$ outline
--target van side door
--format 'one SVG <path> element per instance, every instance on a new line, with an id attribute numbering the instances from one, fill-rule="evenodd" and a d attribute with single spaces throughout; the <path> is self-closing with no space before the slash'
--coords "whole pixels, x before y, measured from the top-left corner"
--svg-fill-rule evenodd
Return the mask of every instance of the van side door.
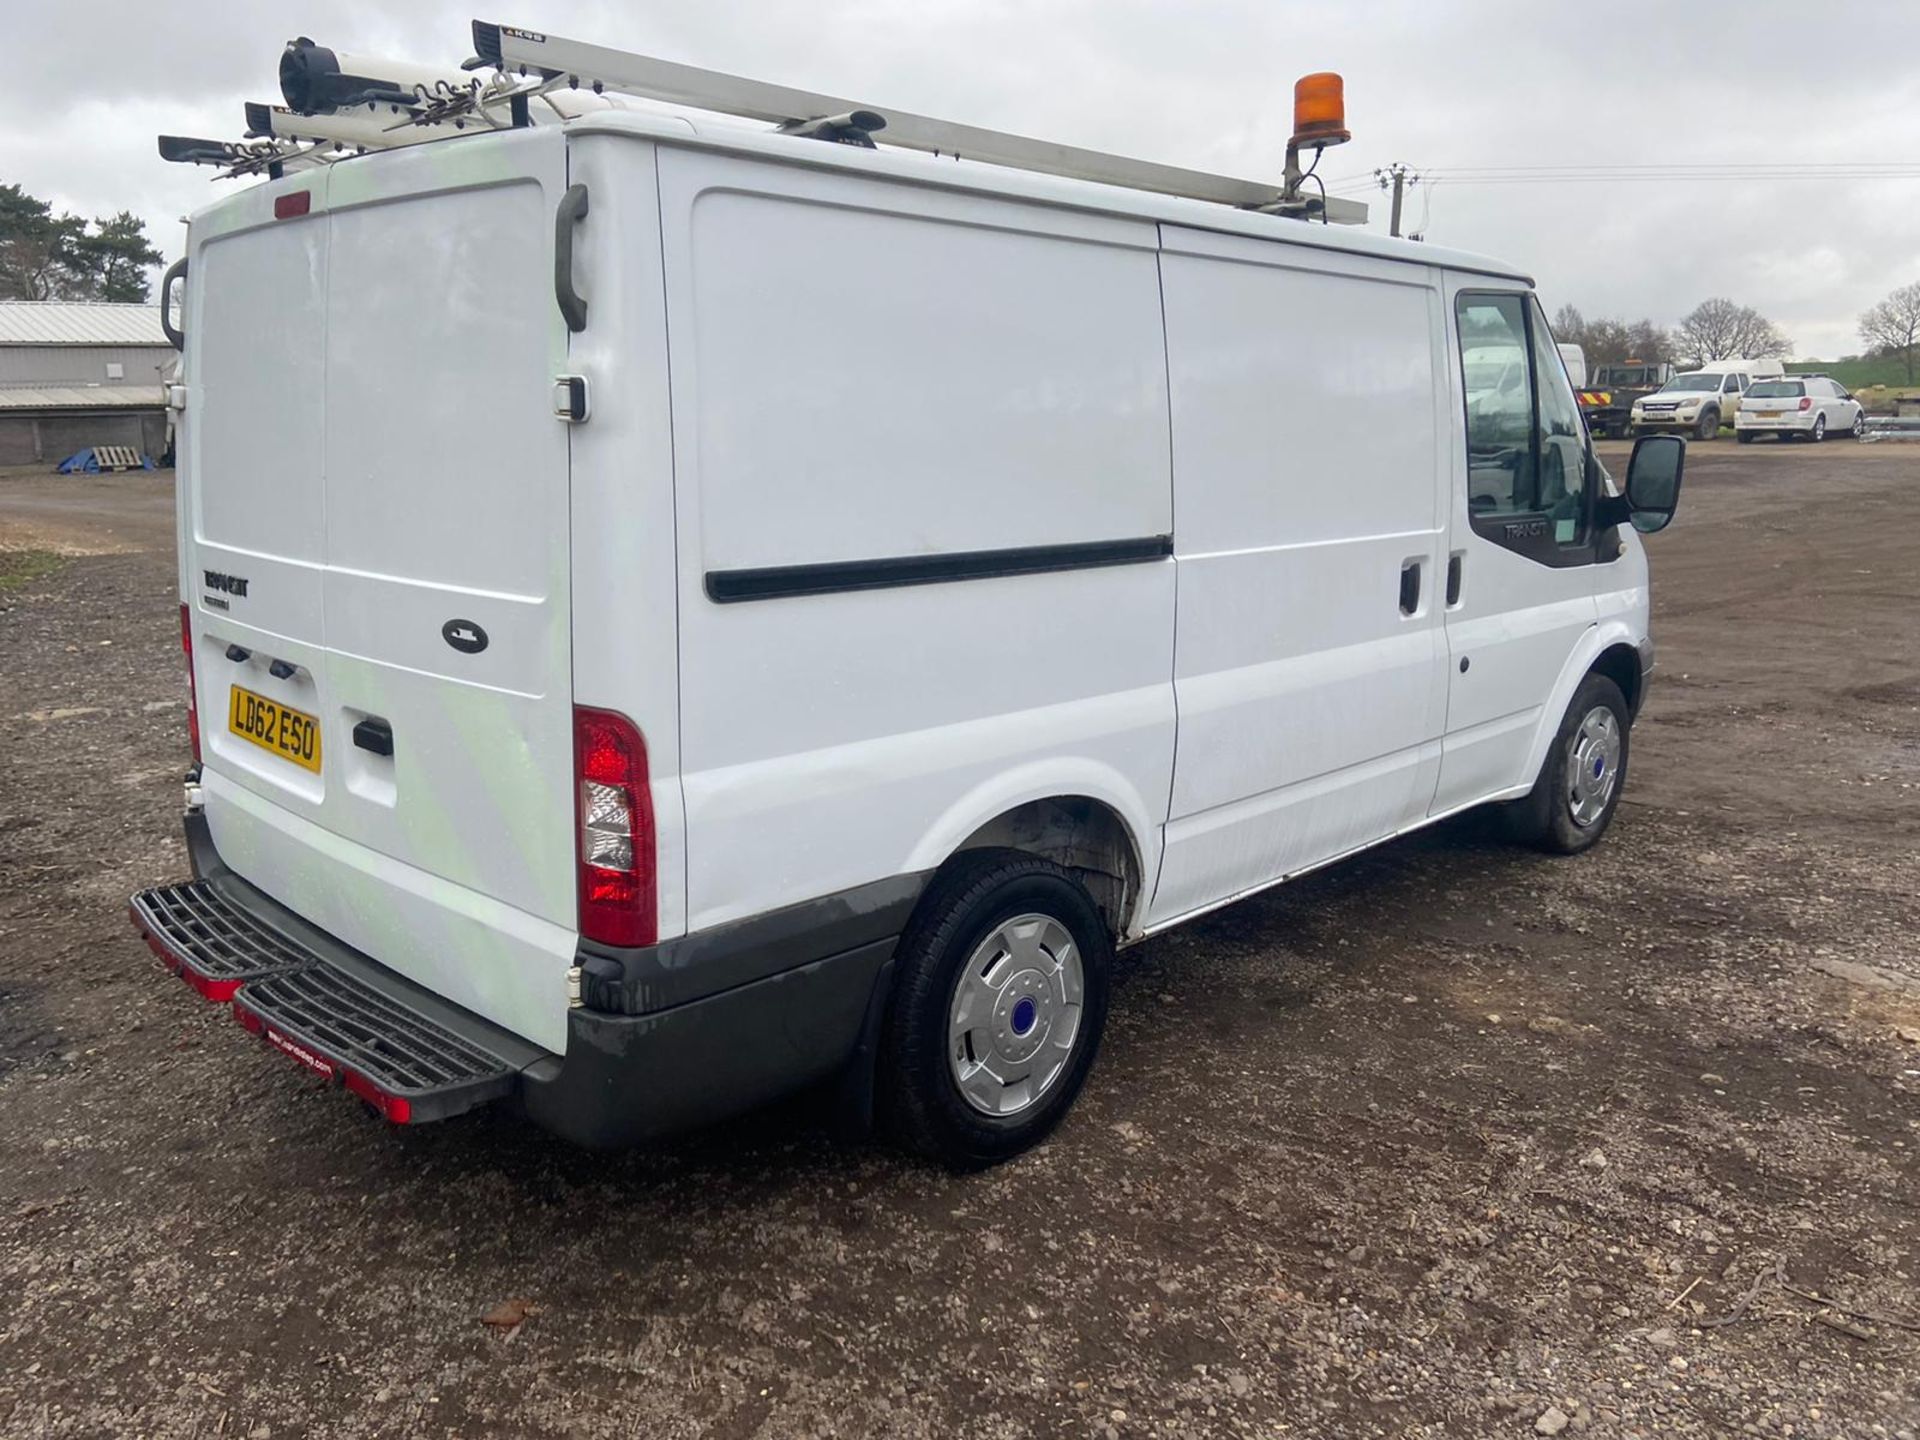
<path id="1" fill-rule="evenodd" d="M 1594 494 L 1598 480 L 1574 398 L 1537 302 L 1526 291 L 1455 277 L 1449 281 L 1448 325 L 1455 351 L 1451 368 L 1457 399 L 1454 452 L 1456 478 L 1450 511 L 1444 630 L 1450 655 L 1448 707 L 1439 780 L 1430 811 L 1436 815 L 1530 785 L 1529 761 L 1544 707 L 1584 634 L 1596 624 Z M 1485 383 L 1510 362 L 1525 378 L 1518 387 Z"/>
<path id="2" fill-rule="evenodd" d="M 1161 263 L 1172 415 L 1178 574 L 1175 674 L 1179 727 L 1165 858 L 1149 921 L 1165 923 L 1388 836 L 1424 815 L 1434 782 L 1446 687 L 1439 613 L 1447 467 L 1445 353 L 1437 272 L 1418 266 L 1163 226 Z"/>

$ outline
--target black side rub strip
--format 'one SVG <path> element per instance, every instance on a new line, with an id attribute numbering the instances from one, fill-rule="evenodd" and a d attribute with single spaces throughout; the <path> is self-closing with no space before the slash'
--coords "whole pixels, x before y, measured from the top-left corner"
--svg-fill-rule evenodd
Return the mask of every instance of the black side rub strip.
<path id="1" fill-rule="evenodd" d="M 1174 553 L 1171 534 L 1138 538 L 788 566 L 709 571 L 704 578 L 707 596 L 718 604 L 932 584 L 1125 565 L 1162 560 Z"/>

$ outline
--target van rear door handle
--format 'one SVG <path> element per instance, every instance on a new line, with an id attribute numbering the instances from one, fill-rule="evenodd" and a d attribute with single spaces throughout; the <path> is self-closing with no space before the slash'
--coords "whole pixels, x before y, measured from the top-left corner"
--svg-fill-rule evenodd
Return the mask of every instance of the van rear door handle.
<path id="1" fill-rule="evenodd" d="M 1446 588 L 1446 605 L 1450 608 L 1459 604 L 1461 595 L 1463 553 L 1455 551 L 1450 555 L 1448 566 Z"/>

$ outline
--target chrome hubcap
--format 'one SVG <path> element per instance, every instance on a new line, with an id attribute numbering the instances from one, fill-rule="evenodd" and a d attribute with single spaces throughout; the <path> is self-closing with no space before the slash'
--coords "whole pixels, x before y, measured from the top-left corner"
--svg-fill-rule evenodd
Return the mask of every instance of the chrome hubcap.
<path id="1" fill-rule="evenodd" d="M 1606 706 L 1596 706 L 1587 713 L 1570 739 L 1568 753 L 1569 805 L 1572 818 L 1577 826 L 1585 828 L 1595 823 L 1606 810 L 1617 785 L 1622 744 L 1621 726 L 1613 710 Z"/>
<path id="2" fill-rule="evenodd" d="M 980 943 L 958 975 L 950 1008 L 948 1053 L 951 1073 L 966 1103 L 982 1113 L 1003 1117 L 1017 1114 L 1038 1102 L 1057 1082 L 1072 1055 L 1079 1032 L 1084 994 L 1082 962 L 1071 934 L 1059 921 L 1041 914 L 1026 914 L 1002 922 Z"/>

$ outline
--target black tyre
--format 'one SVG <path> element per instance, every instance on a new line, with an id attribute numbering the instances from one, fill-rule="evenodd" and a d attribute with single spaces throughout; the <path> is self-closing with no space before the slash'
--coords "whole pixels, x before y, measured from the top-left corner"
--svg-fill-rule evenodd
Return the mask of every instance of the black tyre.
<path id="1" fill-rule="evenodd" d="M 1816 417 L 1815 423 L 1810 435 L 1811 443 L 1822 443 L 1826 436 L 1826 416 L 1822 414 Z"/>
<path id="2" fill-rule="evenodd" d="M 1710 407 L 1702 412 L 1697 425 L 1696 438 L 1702 441 L 1708 441 L 1717 437 L 1720 427 L 1720 413 L 1718 409 Z"/>
<path id="3" fill-rule="evenodd" d="M 1107 1012 L 1112 941 L 1106 924 L 1086 890 L 1069 872 L 1045 859 L 1013 851 L 991 850 L 963 854 L 935 879 L 896 951 L 897 982 L 882 1041 L 879 1101 L 888 1132 L 898 1143 L 955 1168 L 977 1168 L 1011 1158 L 1044 1139 L 1070 1107 L 1096 1057 Z"/>
<path id="4" fill-rule="evenodd" d="M 1857 407 L 1853 421 L 1849 431 L 1850 435 L 1856 439 L 1862 438 L 1866 433 L 1867 425 L 1867 418 L 1863 407 Z"/>
<path id="5" fill-rule="evenodd" d="M 1744 431 L 1736 429 L 1735 434 L 1736 441 L 1741 444 L 1751 444 L 1756 440 L 1757 436 L 1755 432 L 1751 431 Z"/>
<path id="6" fill-rule="evenodd" d="M 1620 688 L 1606 676 L 1589 673 L 1576 690 L 1530 795 L 1506 807 L 1503 817 L 1511 837 L 1551 853 L 1569 855 L 1584 851 L 1599 841 L 1611 823 L 1627 780 L 1631 715 Z"/>

